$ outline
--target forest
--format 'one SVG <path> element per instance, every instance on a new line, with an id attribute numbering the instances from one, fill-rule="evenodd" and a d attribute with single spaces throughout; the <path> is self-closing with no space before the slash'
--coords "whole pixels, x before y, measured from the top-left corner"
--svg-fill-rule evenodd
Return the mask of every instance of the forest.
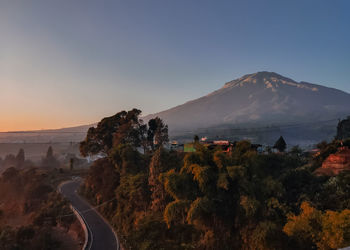
<path id="1" fill-rule="evenodd" d="M 58 183 L 67 178 L 73 171 L 64 170 L 60 168 L 63 164 L 57 160 L 54 154 L 52 147 L 49 147 L 46 154 L 40 163 L 35 163 L 26 159 L 24 150 L 21 148 L 16 156 L 9 154 L 2 161 L 0 158 L 0 170 L 2 170 L 2 174 L 0 178 L 0 250 L 25 250 L 72 249 L 80 249 L 79 243 L 84 240 L 84 235 L 80 224 L 72 212 L 68 201 L 63 198 L 60 193 L 56 191 Z"/>
<path id="2" fill-rule="evenodd" d="M 164 145 L 169 141 L 167 125 L 159 118 L 151 119 L 146 125 L 140 118 L 141 110 L 134 109 L 129 111 L 123 111 L 113 116 L 102 119 L 95 128 L 90 128 L 85 139 L 80 146 L 82 155 L 98 155 L 103 156 L 92 165 L 81 190 L 82 194 L 94 204 L 106 204 L 100 207 L 100 211 L 114 227 L 122 244 L 125 249 L 333 249 L 350 246 L 350 173 L 344 172 L 336 176 L 318 176 L 313 173 L 322 164 L 323 160 L 340 147 L 340 142 L 335 140 L 330 143 L 323 142 L 317 145 L 320 150 L 319 154 L 313 156 L 305 154 L 299 147 L 294 147 L 287 152 L 258 154 L 249 141 L 239 141 L 231 152 L 224 152 L 219 148 L 209 149 L 195 141 L 196 152 L 185 153 L 167 149 Z"/>

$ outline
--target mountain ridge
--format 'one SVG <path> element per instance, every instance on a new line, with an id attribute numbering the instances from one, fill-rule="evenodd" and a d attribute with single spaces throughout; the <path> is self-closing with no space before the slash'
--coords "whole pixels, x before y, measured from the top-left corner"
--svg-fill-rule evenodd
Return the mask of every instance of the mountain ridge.
<path id="1" fill-rule="evenodd" d="M 256 142 L 264 142 L 281 134 L 286 125 L 298 125 L 297 129 L 290 127 L 286 134 L 294 134 L 288 138 L 293 139 L 298 135 L 303 138 L 308 132 L 308 141 L 314 142 L 331 139 L 335 134 L 337 120 L 350 115 L 350 96 L 347 92 L 313 83 L 303 82 L 298 82 L 273 72 L 262 71 L 251 74 L 247 74 L 234 80 L 227 82 L 220 88 L 206 95 L 158 113 L 147 115 L 141 118 L 146 122 L 150 119 L 158 116 L 164 120 L 169 127 L 170 137 L 187 135 L 187 140 L 194 133 L 206 135 L 211 132 L 217 136 L 222 130 L 226 130 L 222 138 L 226 138 L 231 135 L 236 137 L 235 132 L 227 130 L 237 128 L 249 130 L 259 128 L 276 127 L 280 126 L 282 130 L 273 134 L 264 133 L 264 139 Z M 66 142 L 73 141 L 77 142 L 83 140 L 89 127 L 97 125 L 95 124 L 76 126 L 67 128 L 31 131 L 19 131 L 7 133 L 0 133 L 0 142 Z M 317 134 L 312 132 L 310 128 L 318 126 Z M 250 132 L 238 138 L 250 138 Z M 304 124 L 304 128 L 300 129 L 300 124 Z M 304 143 L 299 141 L 295 143 Z"/>
<path id="2" fill-rule="evenodd" d="M 154 117 L 158 116 L 163 119 L 169 125 L 170 131 L 192 129 L 196 127 L 205 125 L 208 127 L 224 124 L 229 124 L 234 125 L 248 123 L 256 123 L 263 124 L 296 122 L 303 121 L 325 120 L 340 117 L 350 112 L 350 94 L 340 90 L 323 86 L 318 84 L 310 83 L 304 81 L 298 82 L 273 72 L 262 71 L 251 74 L 248 74 L 226 83 L 219 89 L 201 97 L 161 112 L 149 115 L 144 117 L 146 121 Z"/>

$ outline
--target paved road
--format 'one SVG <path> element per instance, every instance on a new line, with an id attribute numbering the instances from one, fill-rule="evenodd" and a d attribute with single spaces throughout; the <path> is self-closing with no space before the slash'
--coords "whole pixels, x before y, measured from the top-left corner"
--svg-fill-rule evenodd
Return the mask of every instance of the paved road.
<path id="1" fill-rule="evenodd" d="M 89 240 L 86 249 L 90 250 L 118 250 L 118 241 L 111 228 L 102 218 L 95 210 L 91 209 L 92 208 L 90 204 L 77 194 L 77 190 L 80 184 L 78 181 L 71 181 L 63 184 L 60 188 L 60 192 L 70 201 L 72 205 L 79 213 L 83 218 L 86 223 L 89 233 Z"/>

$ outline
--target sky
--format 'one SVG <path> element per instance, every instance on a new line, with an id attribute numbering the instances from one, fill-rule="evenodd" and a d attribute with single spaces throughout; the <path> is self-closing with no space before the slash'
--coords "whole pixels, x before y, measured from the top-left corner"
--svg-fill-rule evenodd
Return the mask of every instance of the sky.
<path id="1" fill-rule="evenodd" d="M 112 0 L 108 1 L 72 0 L 0 0 L 0 131 L 57 128 L 93 123 L 120 111 L 135 108 L 141 109 L 144 115 L 164 110 L 209 93 L 223 86 L 225 82 L 238 78 L 245 74 L 266 70 L 275 72 L 298 81 L 305 81 L 340 89 L 350 93 L 350 0 L 263 0 L 222 0 L 218 1 L 194 0 Z"/>

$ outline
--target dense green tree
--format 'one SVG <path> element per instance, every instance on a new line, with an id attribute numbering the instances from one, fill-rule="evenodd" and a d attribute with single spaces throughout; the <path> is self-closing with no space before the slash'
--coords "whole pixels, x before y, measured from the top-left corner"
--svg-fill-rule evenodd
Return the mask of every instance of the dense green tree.
<path id="1" fill-rule="evenodd" d="M 118 186 L 120 182 L 120 176 L 113 164 L 108 158 L 104 158 L 98 160 L 93 163 L 89 170 L 88 175 L 84 183 L 84 193 L 88 198 L 93 199 L 96 204 L 100 204 L 104 202 L 112 199 L 115 195 L 115 190 Z M 112 206 L 109 211 L 105 211 L 109 216 L 113 214 L 113 210 L 116 202 L 111 203 Z"/>
<path id="2" fill-rule="evenodd" d="M 312 158 L 303 153 L 299 147 L 295 147 L 285 154 L 275 154 L 271 152 L 259 155 L 248 140 L 236 142 L 231 152 L 225 152 L 218 148 L 210 149 L 196 142 L 196 152 L 184 153 L 169 151 L 162 145 L 168 140 L 167 127 L 158 117 L 150 120 L 146 125 L 134 118 L 135 123 L 120 123 L 115 129 L 99 131 L 95 138 L 111 138 L 110 145 L 96 148 L 106 148 L 106 157 L 93 164 L 85 181 L 84 193 L 97 204 L 108 202 L 106 207 L 99 210 L 112 221 L 126 248 L 135 249 L 311 249 L 315 248 L 328 249 L 345 246 L 350 238 L 348 232 L 349 213 L 347 209 L 350 203 L 349 174 L 345 172 L 332 178 L 315 176 L 313 170 L 330 154 L 338 149 L 340 142 L 324 143 L 320 146 L 320 154 Z M 282 136 L 276 146 L 279 150 L 285 151 L 286 145 Z M 139 146 L 143 147 L 145 154 L 139 152 Z M 88 147 L 87 154 L 103 150 L 91 151 Z M 114 196 L 116 201 L 108 203 Z M 105 144 L 100 140 L 101 145 Z"/>
<path id="3" fill-rule="evenodd" d="M 148 122 L 148 128 L 139 117 L 141 115 L 141 111 L 137 109 L 134 109 L 129 111 L 122 111 L 113 116 L 102 119 L 96 126 L 89 129 L 85 140 L 80 143 L 80 153 L 84 156 L 99 154 L 109 155 L 114 148 L 120 145 L 128 145 L 134 148 L 142 147 L 146 153 L 150 147 L 151 151 L 155 148 L 155 144 L 158 148 L 168 142 L 168 128 L 160 118 L 156 117 Z"/>
<path id="4" fill-rule="evenodd" d="M 149 120 L 148 124 L 149 128 L 147 135 L 149 135 L 147 137 L 149 144 L 153 151 L 156 147 L 160 147 L 162 146 L 169 141 L 168 134 L 168 126 L 164 124 L 164 122 L 158 117 L 155 118 L 150 120 Z"/>
<path id="5" fill-rule="evenodd" d="M 288 221 L 283 229 L 285 233 L 298 243 L 298 249 L 310 249 L 314 248 L 323 249 L 336 249 L 346 247 L 350 245 L 350 210 L 347 209 L 340 212 L 329 211 L 323 212 L 316 209 L 307 202 L 303 202 L 301 205 L 301 211 L 300 215 L 289 214 Z"/>
<path id="6" fill-rule="evenodd" d="M 318 189 L 313 194 L 311 199 L 318 209 L 325 210 L 336 210 L 338 211 L 350 208 L 350 172 L 346 171 L 342 173 L 341 172 L 338 176 L 334 176 L 326 179 L 326 181 L 320 182 L 318 184 Z"/>
<path id="7" fill-rule="evenodd" d="M 123 175 L 127 173 L 130 174 L 136 174 L 140 172 L 143 172 L 147 170 L 147 165 L 146 161 L 148 161 L 148 160 L 147 156 L 143 155 L 141 155 L 139 151 L 131 146 L 129 145 L 122 144 L 120 145 L 115 147 L 111 150 L 109 155 L 109 159 L 114 163 L 115 167 L 120 174 Z"/>
<path id="8" fill-rule="evenodd" d="M 149 166 L 149 175 L 148 182 L 152 193 L 151 200 L 152 198 L 151 209 L 154 211 L 164 211 L 166 205 L 169 201 L 169 196 L 166 192 L 164 186 L 160 177 L 161 174 L 166 172 L 171 169 L 179 168 L 180 162 L 175 152 L 170 152 L 163 148 L 164 147 L 159 147 L 154 153 Z"/>
<path id="9" fill-rule="evenodd" d="M 84 141 L 80 143 L 80 151 L 83 156 L 92 155 L 100 153 L 108 154 L 113 147 L 115 145 L 123 143 L 124 144 L 130 144 L 133 146 L 140 146 L 141 141 L 140 137 L 141 137 L 140 133 L 138 129 L 142 121 L 138 118 L 142 111 L 134 109 L 127 112 L 126 111 L 122 111 L 113 116 L 102 119 L 97 125 L 98 126 L 89 128 L 87 135 Z"/>
<path id="10" fill-rule="evenodd" d="M 154 150 L 154 140 L 155 134 L 157 130 L 158 124 L 157 125 L 157 120 L 155 119 L 150 119 L 148 122 L 148 126 L 149 128 L 147 132 L 147 137 L 148 145 L 152 148 L 150 149 Z"/>
<path id="11" fill-rule="evenodd" d="M 150 197 L 150 193 L 148 187 L 148 179 L 146 174 L 140 173 L 135 175 L 131 174 L 127 174 L 120 178 L 120 184 L 116 190 L 116 196 L 118 203 L 117 209 L 115 214 L 113 218 L 113 222 L 117 225 L 122 225 L 119 229 L 123 235 L 128 235 L 132 234 L 134 226 L 138 224 L 138 220 L 143 217 L 146 213 L 149 207 Z"/>
<path id="12" fill-rule="evenodd" d="M 190 208 L 192 202 L 188 200 L 176 200 L 174 201 L 169 203 L 166 207 L 164 211 L 164 218 L 169 228 L 173 225 L 178 223 L 185 224 L 187 220 L 187 215 Z"/>

